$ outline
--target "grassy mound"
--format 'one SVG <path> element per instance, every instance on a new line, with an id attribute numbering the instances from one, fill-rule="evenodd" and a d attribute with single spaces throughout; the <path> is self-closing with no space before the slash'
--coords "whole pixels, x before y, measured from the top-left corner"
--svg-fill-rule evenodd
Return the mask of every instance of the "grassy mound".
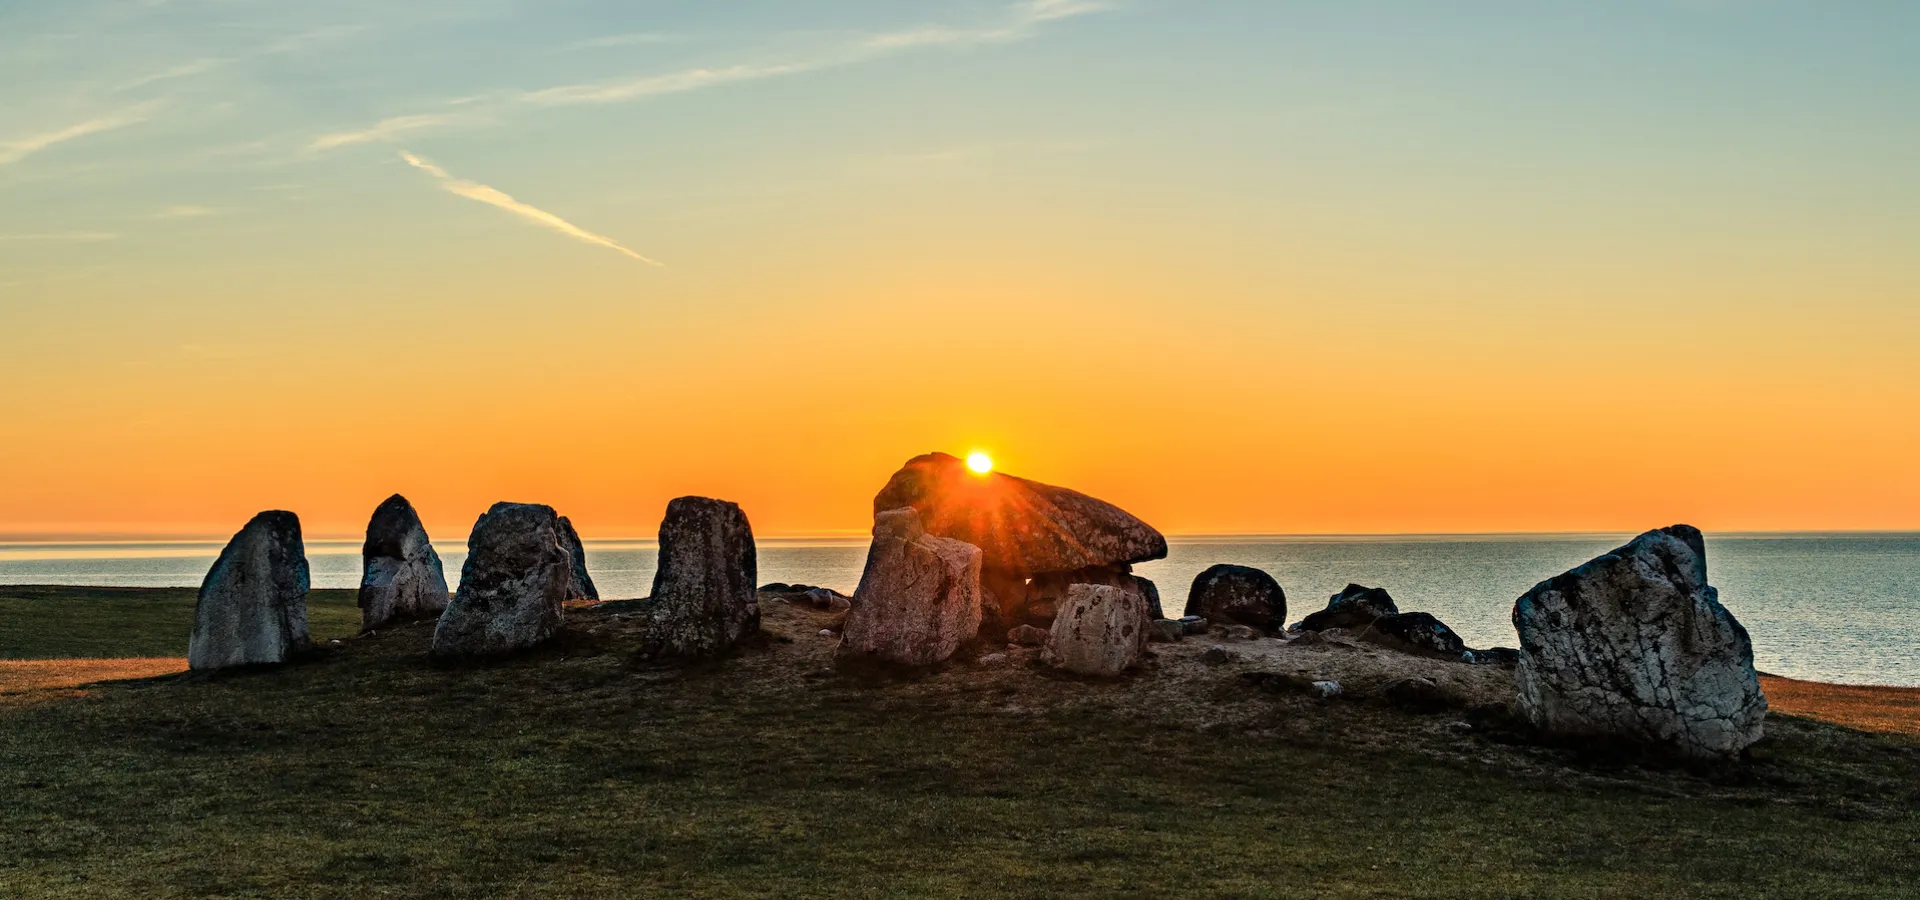
<path id="1" fill-rule="evenodd" d="M 210 676 L 186 674 L 92 687 L 82 696 L 0 710 L 0 896 L 890 897 L 905 896 L 1763 897 L 1913 896 L 1920 885 L 1920 742 L 1778 716 L 1749 764 L 1717 769 L 1647 768 L 1509 741 L 1499 728 L 1471 728 L 1460 710 L 1415 716 L 1378 702 L 1368 679 L 1392 660 L 1371 649 L 1332 646 L 1292 657 L 1252 641 L 1225 665 L 1204 665 L 1200 640 L 1159 648 L 1148 672 L 1115 683 L 1062 678 L 1033 664 L 1031 650 L 917 679 L 870 681 L 833 673 L 828 614 L 770 603 L 764 644 L 715 664 L 680 670 L 634 667 L 635 613 L 618 605 L 572 612 L 564 638 L 540 653 L 489 668 L 435 668 L 424 657 L 431 625 L 412 625 L 327 647 L 313 661 L 272 671 Z M 1346 672 L 1353 696 L 1328 703 L 1269 685 L 1302 668 Z M 1498 688 L 1497 675 L 1424 660 L 1468 692 Z"/>

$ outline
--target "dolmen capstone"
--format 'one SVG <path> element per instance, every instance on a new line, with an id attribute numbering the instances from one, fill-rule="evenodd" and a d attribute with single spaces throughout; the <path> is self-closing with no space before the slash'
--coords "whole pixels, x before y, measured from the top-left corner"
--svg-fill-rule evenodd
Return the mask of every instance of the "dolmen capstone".
<path id="1" fill-rule="evenodd" d="M 659 560 L 652 586 L 653 613 L 639 654 L 642 659 L 703 658 L 721 656 L 759 629 L 760 619 L 756 590 L 757 570 L 755 542 L 747 517 L 735 503 L 700 497 L 681 497 L 670 502 L 659 531 Z"/>
<path id="2" fill-rule="evenodd" d="M 1149 581 L 1130 574 L 1132 564 L 1166 557 L 1168 543 L 1157 530 L 1116 506 L 1075 491 L 998 473 L 974 474 L 960 459 L 941 452 L 910 459 L 874 498 L 875 515 L 906 506 L 915 509 L 927 534 L 971 544 L 982 551 L 982 634 L 997 639 L 1019 625 L 1050 626 L 1073 584 L 1104 584 L 1141 594 L 1143 604 L 1157 605 L 1158 593 Z"/>
<path id="3" fill-rule="evenodd" d="M 1200 616 L 1212 623 L 1245 625 L 1266 632 L 1277 632 L 1286 629 L 1286 601 L 1284 590 L 1270 574 L 1257 568 L 1218 563 L 1201 572 L 1192 583 L 1184 612 L 1184 616 Z"/>
<path id="4" fill-rule="evenodd" d="M 197 672 L 247 665 L 278 664 L 310 645 L 306 608 L 310 577 L 298 516 L 285 510 L 260 512 L 229 541 L 206 576 L 198 594 L 188 652 L 189 667 Z"/>
<path id="5" fill-rule="evenodd" d="M 1512 616 L 1521 643 L 1517 680 L 1521 710 L 1535 726 L 1555 735 L 1602 738 L 1648 744 L 1694 759 L 1734 756 L 1761 737 L 1767 704 L 1759 685 L 1748 632 L 1718 601 L 1717 590 L 1708 584 L 1704 538 L 1695 527 L 1678 525 L 1640 535 L 1633 542 L 1540 584 L 1517 600 Z"/>
<path id="6" fill-rule="evenodd" d="M 926 534 L 916 510 L 906 507 L 877 514 L 872 543 L 861 579 L 845 620 L 835 660 L 843 663 L 906 667 L 931 667 L 945 662 L 979 633 L 981 620 L 981 550 L 971 544 Z"/>
<path id="7" fill-rule="evenodd" d="M 588 572 L 583 543 L 568 517 L 560 516 L 557 521 L 559 536 L 569 555 L 570 575 L 567 600 L 573 601 L 591 601 L 596 602 L 600 599 L 595 585 Z"/>
<path id="8" fill-rule="evenodd" d="M 570 578 L 570 558 L 560 536 L 557 513 L 547 505 L 498 502 L 477 520 L 468 540 L 468 555 L 462 567 L 459 588 L 437 622 L 430 654 L 437 659 L 484 659 L 509 655 L 544 643 L 560 629 Z"/>
<path id="9" fill-rule="evenodd" d="M 377 507 L 368 524 L 362 552 L 363 570 L 357 603 L 362 612 L 362 632 L 372 631 L 394 623 L 437 617 L 448 605 L 451 598 L 441 562 L 417 513 L 406 498 L 396 493 Z"/>
<path id="10" fill-rule="evenodd" d="M 1139 663 L 1146 651 L 1150 618 L 1145 599 L 1140 593 L 1111 585 L 1075 584 L 1068 590 L 1066 599 L 1054 620 L 1042 655 L 1047 664 L 1079 674 L 1097 676 L 1117 676 Z"/>

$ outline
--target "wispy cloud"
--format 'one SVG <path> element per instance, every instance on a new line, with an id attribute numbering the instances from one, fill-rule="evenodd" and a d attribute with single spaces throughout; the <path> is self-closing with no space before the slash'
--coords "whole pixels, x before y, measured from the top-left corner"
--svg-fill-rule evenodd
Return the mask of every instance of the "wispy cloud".
<path id="1" fill-rule="evenodd" d="M 618 47 L 647 45 L 679 42 L 687 39 L 681 35 L 653 32 L 638 32 L 624 34 L 610 35 L 583 40 L 567 45 L 562 49 L 571 50 L 600 49 Z"/>
<path id="2" fill-rule="evenodd" d="M 439 166 L 403 150 L 399 156 L 408 164 L 429 174 L 448 192 L 500 208 L 536 224 L 589 244 L 606 248 L 636 260 L 655 266 L 665 265 L 640 254 L 607 237 L 581 228 L 558 216 L 519 201 L 507 194 L 489 186 L 457 178 Z"/>
<path id="3" fill-rule="evenodd" d="M 387 118 L 365 129 L 327 134 L 316 138 L 310 145 L 310 149 L 320 151 L 361 143 L 388 142 L 404 135 L 436 127 L 457 121 L 463 117 L 452 114 L 418 114 Z"/>
<path id="4" fill-rule="evenodd" d="M 624 80 L 561 86 L 521 93 L 518 100 L 538 105 L 559 105 L 618 102 L 652 96 L 680 93 L 730 83 L 742 82 L 793 74 L 823 67 L 826 63 L 816 61 L 768 65 L 739 65 L 716 69 L 701 68 Z"/>
<path id="5" fill-rule="evenodd" d="M 160 82 L 202 74 L 233 61 L 227 58 L 207 57 L 181 64 L 128 81 L 116 87 L 115 91 L 122 92 L 136 89 Z"/>
<path id="6" fill-rule="evenodd" d="M 1041 27 L 1048 23 L 1104 11 L 1110 4 L 1096 0 L 1028 0 L 1009 7 L 1006 16 L 1000 23 L 983 27 L 965 28 L 937 25 L 873 35 L 864 42 L 864 46 L 877 50 L 902 50 L 915 48 L 947 46 L 952 47 L 1021 41 L 1033 37 Z"/>
<path id="7" fill-rule="evenodd" d="M 45 233 L 0 234 L 0 242 L 51 242 L 74 243 L 95 243 L 115 240 L 119 238 L 118 234 L 106 232 L 49 232 Z"/>
<path id="8" fill-rule="evenodd" d="M 143 121 L 147 118 L 146 108 L 142 107 L 89 120 L 59 129 L 5 142 L 0 142 L 0 166 L 16 163 L 32 155 L 55 145 L 87 136 L 121 128 Z"/>
<path id="9" fill-rule="evenodd" d="M 209 217 L 222 214 L 222 210 L 200 205 L 172 205 L 163 208 L 152 215 L 152 218 L 161 220 L 172 219 Z"/>

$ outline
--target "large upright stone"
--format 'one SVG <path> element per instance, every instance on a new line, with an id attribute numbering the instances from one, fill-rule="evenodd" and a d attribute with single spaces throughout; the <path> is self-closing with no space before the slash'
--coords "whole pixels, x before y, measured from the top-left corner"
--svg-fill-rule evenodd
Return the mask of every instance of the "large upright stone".
<path id="1" fill-rule="evenodd" d="M 596 601 L 600 599 L 595 585 L 587 569 L 584 545 L 569 519 L 562 515 L 557 521 L 559 536 L 569 555 L 570 575 L 567 600 Z"/>
<path id="2" fill-rule="evenodd" d="M 1071 587 L 1054 621 L 1043 655 L 1045 661 L 1056 667 L 1081 674 L 1099 676 L 1116 676 L 1138 664 L 1146 652 L 1149 622 L 1147 604 L 1143 593 L 1107 585 L 1078 584 Z"/>
<path id="3" fill-rule="evenodd" d="M 369 631 L 395 623 L 439 616 L 451 600 L 441 562 L 417 513 L 406 498 L 396 493 L 377 507 L 369 522 L 363 547 L 363 572 L 357 600 L 362 613 L 362 631 Z"/>
<path id="4" fill-rule="evenodd" d="M 842 639 L 835 656 L 839 661 L 926 668 L 945 662 L 978 633 L 981 621 L 980 550 L 970 544 L 925 534 L 917 514 L 911 507 L 879 513 L 864 571 L 843 626 Z"/>
<path id="5" fill-rule="evenodd" d="M 1266 631 L 1279 631 L 1285 628 L 1286 600 L 1284 591 L 1272 576 L 1260 569 L 1219 563 L 1201 572 L 1192 584 L 1183 615 L 1204 617 L 1214 624 L 1239 624 Z"/>
<path id="6" fill-rule="evenodd" d="M 640 652 L 641 658 L 694 658 L 719 656 L 759 629 L 760 616 L 756 595 L 756 549 L 750 525 L 742 510 L 734 503 L 699 497 L 681 497 L 670 502 L 659 532 L 659 561 L 652 586 L 653 616 Z"/>
<path id="7" fill-rule="evenodd" d="M 942 452 L 913 458 L 891 478 L 874 500 L 874 513 L 910 506 L 918 512 L 927 533 L 969 543 L 983 550 L 982 568 L 1022 577 L 1038 574 L 1124 565 L 1166 557 L 1166 539 L 1152 527 L 1116 506 L 1071 490 L 998 473 L 982 475 L 970 471 L 962 461 Z"/>
<path id="8" fill-rule="evenodd" d="M 310 645 L 305 603 L 310 578 L 298 516 L 288 511 L 266 511 L 257 515 L 226 545 L 205 578 L 198 594 L 188 652 L 189 668 L 204 671 L 244 665 L 284 663 L 290 654 Z"/>
<path id="9" fill-rule="evenodd" d="M 1708 584 L 1704 540 L 1697 528 L 1680 524 L 1641 535 L 1631 543 L 1534 587 L 1517 601 L 1512 615 L 1522 648 L 1517 677 L 1521 710 L 1538 728 L 1561 735 L 1592 736 L 1657 745 L 1688 757 L 1707 758 L 1734 755 L 1761 737 L 1767 705 L 1759 685 L 1748 633 L 1720 603 L 1715 589 Z"/>
<path id="10" fill-rule="evenodd" d="M 500 657 L 544 643 L 560 629 L 570 578 L 569 556 L 560 539 L 557 514 L 549 505 L 497 503 L 479 518 L 472 530 L 457 592 L 435 626 L 431 654 L 442 659 Z"/>

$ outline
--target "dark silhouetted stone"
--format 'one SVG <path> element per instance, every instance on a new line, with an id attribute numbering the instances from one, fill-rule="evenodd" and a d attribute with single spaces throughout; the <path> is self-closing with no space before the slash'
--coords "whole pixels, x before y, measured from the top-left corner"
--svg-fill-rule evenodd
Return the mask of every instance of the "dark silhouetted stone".
<path id="1" fill-rule="evenodd" d="M 1459 661 L 1466 648 L 1462 639 L 1440 620 L 1428 613 L 1414 612 L 1380 617 L 1358 634 L 1362 639 L 1405 652 Z"/>
<path id="2" fill-rule="evenodd" d="M 298 516 L 286 511 L 266 511 L 257 515 L 228 542 L 204 579 L 196 601 L 194 626 L 189 640 L 188 657 L 190 669 L 205 671 L 236 666 L 284 663 L 292 653 L 310 646 L 305 602 L 309 587 L 309 572 Z"/>
<path id="3" fill-rule="evenodd" d="M 1285 628 L 1286 601 L 1283 589 L 1269 574 L 1259 569 L 1219 563 L 1199 573 L 1191 587 L 1183 615 L 1204 617 L 1216 625 L 1241 624 L 1263 631 L 1279 631 Z"/>
<path id="4" fill-rule="evenodd" d="M 1302 631 L 1318 631 L 1336 628 L 1358 630 L 1366 627 L 1382 617 L 1399 614 L 1397 606 L 1386 590 L 1350 584 L 1339 593 L 1331 597 L 1327 607 L 1306 617 L 1299 626 Z"/>
<path id="5" fill-rule="evenodd" d="M 358 605 L 362 612 L 362 631 L 370 631 L 395 623 L 436 617 L 449 605 L 451 598 L 440 560 L 417 513 L 406 498 L 396 493 L 377 507 L 369 522 L 363 547 L 363 572 L 358 594 Z"/>
<path id="6" fill-rule="evenodd" d="M 571 601 L 596 601 L 600 599 L 595 585 L 588 571 L 583 542 L 566 516 L 560 516 L 557 521 L 557 530 L 563 546 L 569 554 L 570 575 L 567 599 Z"/>
<path id="7" fill-rule="evenodd" d="M 717 657 L 759 630 L 760 617 L 755 586 L 757 578 L 756 548 L 748 519 L 736 504 L 702 497 L 682 497 L 670 502 L 659 532 L 659 559 L 651 595 L 656 606 L 639 655 L 648 659 Z"/>
<path id="8" fill-rule="evenodd" d="M 570 583 L 570 559 L 559 534 L 558 517 L 552 508 L 542 504 L 495 503 L 476 523 L 468 539 L 468 555 L 463 564 L 459 587 L 435 628 L 431 653 L 438 659 L 480 659 L 504 656 L 542 644 L 559 630 Z"/>

